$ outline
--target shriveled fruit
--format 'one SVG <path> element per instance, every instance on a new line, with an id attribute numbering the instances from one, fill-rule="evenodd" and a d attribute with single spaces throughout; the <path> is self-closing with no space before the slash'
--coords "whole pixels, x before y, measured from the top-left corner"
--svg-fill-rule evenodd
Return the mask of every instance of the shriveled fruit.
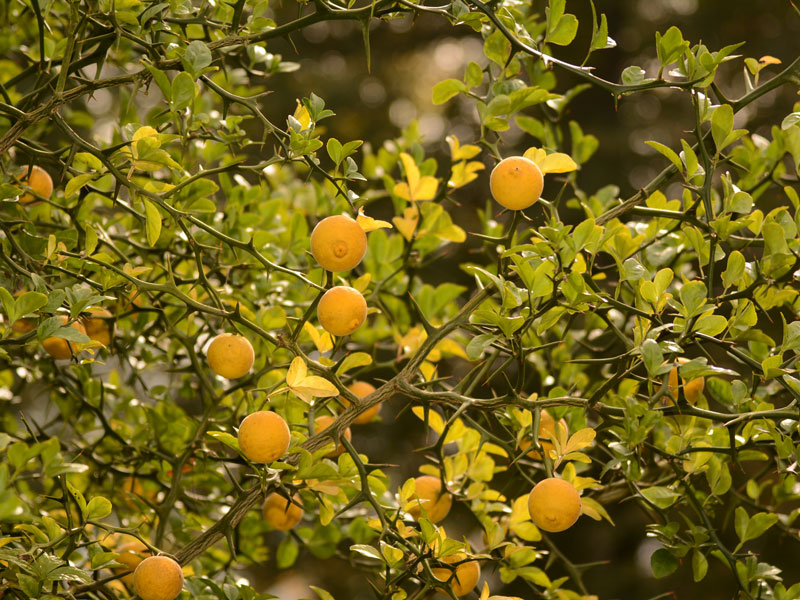
<path id="1" fill-rule="evenodd" d="M 33 166 L 30 170 L 30 174 L 26 169 L 21 178 L 21 182 L 28 186 L 37 194 L 42 197 L 49 199 L 53 191 L 53 184 L 52 179 L 48 172 L 38 166 Z M 19 203 L 25 205 L 40 201 L 39 199 L 30 192 L 26 192 L 19 197 Z"/>
<path id="2" fill-rule="evenodd" d="M 323 328 L 334 336 L 343 336 L 351 334 L 359 328 L 366 318 L 367 314 L 367 304 L 362 294 L 354 288 L 346 286 L 338 286 L 330 289 L 320 299 L 317 309 L 318 319 Z"/>
<path id="3" fill-rule="evenodd" d="M 447 582 L 448 587 L 452 590 L 453 594 L 458 597 L 468 594 L 476 585 L 480 577 L 480 566 L 477 561 L 461 562 L 466 560 L 466 555 L 462 553 L 457 553 L 440 559 L 441 561 L 449 564 L 460 563 L 454 569 L 443 567 L 430 569 L 436 579 L 440 581 Z"/>
<path id="4" fill-rule="evenodd" d="M 165 556 L 151 556 L 141 561 L 134 571 L 134 588 L 141 600 L 172 600 L 179 595 L 183 586 L 184 577 L 180 565 L 174 560 Z"/>
<path id="5" fill-rule="evenodd" d="M 446 492 L 442 494 L 442 484 L 440 479 L 433 476 L 426 475 L 415 478 L 415 492 L 404 509 L 417 521 L 422 515 L 423 507 L 427 513 L 428 519 L 434 523 L 438 523 L 446 517 L 450 510 L 452 505 L 452 495 Z"/>
<path id="6" fill-rule="evenodd" d="M 548 532 L 558 532 L 566 530 L 576 522 L 581 513 L 581 500 L 576 488 L 569 482 L 563 479 L 551 477 L 540 481 L 531 491 L 528 500 L 529 512 L 532 520 L 537 527 Z"/>
<path id="7" fill-rule="evenodd" d="M 554 445 L 551 441 L 556 437 L 556 422 L 547 410 L 543 409 L 540 414 L 538 433 L 539 443 L 546 454 L 549 456 L 550 450 L 554 449 Z M 525 450 L 532 445 L 532 439 L 525 437 L 520 443 L 520 449 Z M 536 460 L 542 460 L 542 455 L 537 450 L 533 449 L 528 452 L 528 456 Z M 565 419 L 561 419 L 558 423 L 559 427 L 568 434 L 568 427 Z"/>
<path id="8" fill-rule="evenodd" d="M 93 307 L 88 310 L 91 316 L 85 317 L 82 321 L 87 334 L 91 340 L 96 341 L 107 347 L 110 346 L 113 332 L 113 317 L 112 313 L 105 309 L 98 307 Z"/>
<path id="9" fill-rule="evenodd" d="M 697 403 L 704 389 L 704 377 L 699 377 L 688 381 L 682 377 L 684 398 L 692 405 Z M 670 370 L 668 383 L 669 391 L 673 401 L 677 403 L 679 388 L 678 379 L 679 375 L 677 366 Z M 690 360 L 680 356 L 677 360 L 679 365 L 688 363 Z M 667 405 L 668 401 L 663 403 Z"/>
<path id="10" fill-rule="evenodd" d="M 375 387 L 368 383 L 358 381 L 349 385 L 347 389 L 359 398 L 365 397 L 375 391 Z M 380 410 L 380 403 L 368 409 L 357 417 L 353 422 L 355 424 L 366 424 L 371 422 L 377 415 Z M 339 400 L 345 408 L 349 407 L 350 402 L 341 396 Z"/>
<path id="11" fill-rule="evenodd" d="M 540 197 L 543 189 L 543 175 L 536 163 L 524 157 L 517 156 L 504 159 L 493 168 L 490 177 L 490 190 L 495 200 L 504 207 L 511 210 L 522 210 L 534 204 Z"/>
<path id="12" fill-rule="evenodd" d="M 257 463 L 267 463 L 276 460 L 284 455 L 290 443 L 290 430 L 285 420 L 279 414 L 269 411 L 258 411 L 246 416 L 239 427 L 238 436 L 239 445 L 243 454 L 250 460 Z"/>
<path id="13" fill-rule="evenodd" d="M 250 370 L 254 362 L 254 350 L 247 338 L 235 334 L 223 333 L 214 338 L 207 349 L 207 359 L 210 367 L 216 374 L 229 379 L 239 378 L 247 374 Z"/>
<path id="14" fill-rule="evenodd" d="M 57 337 L 47 337 L 42 342 L 42 347 L 46 352 L 56 359 L 63 360 L 69 359 L 79 351 L 79 345 L 74 342 L 70 342 L 65 339 Z M 86 333 L 84 326 L 79 321 L 75 321 L 70 324 L 71 327 L 84 334 Z M 66 315 L 59 315 L 62 324 L 66 325 L 69 319 Z"/>
<path id="15" fill-rule="evenodd" d="M 271 493 L 266 499 L 262 508 L 263 517 L 267 523 L 277 530 L 287 531 L 295 527 L 301 520 L 304 513 L 299 495 L 295 494 L 290 501 L 286 498 L 278 493 Z"/>
<path id="16" fill-rule="evenodd" d="M 334 416 L 324 415 L 316 418 L 315 421 L 315 432 L 319 433 L 329 427 L 335 422 Z M 332 458 L 338 456 L 344 452 L 345 448 L 343 444 L 339 442 L 336 448 L 327 454 L 326 456 Z M 351 432 L 349 427 L 345 429 L 343 435 L 348 441 L 351 440 Z"/>
<path id="17" fill-rule="evenodd" d="M 329 216 L 318 223 L 312 232 L 310 241 L 312 254 L 317 261 L 324 269 L 334 272 L 348 271 L 356 267 L 362 260 L 365 254 L 367 246 L 367 237 L 361 226 L 353 219 L 344 215 Z"/>

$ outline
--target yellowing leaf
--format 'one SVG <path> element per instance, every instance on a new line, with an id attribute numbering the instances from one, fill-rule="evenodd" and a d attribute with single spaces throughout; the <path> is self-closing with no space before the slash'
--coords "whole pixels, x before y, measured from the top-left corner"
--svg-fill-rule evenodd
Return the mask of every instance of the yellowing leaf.
<path id="1" fill-rule="evenodd" d="M 425 380 L 429 381 L 435 378 L 436 374 L 436 367 L 433 363 L 426 360 L 420 366 L 420 372 Z"/>
<path id="2" fill-rule="evenodd" d="M 457 163 L 453 164 L 451 171 L 451 176 L 447 184 L 449 188 L 456 189 L 469 183 L 478 177 L 478 172 L 484 169 L 485 165 L 478 161 L 462 161 Z"/>
<path id="3" fill-rule="evenodd" d="M 449 135 L 446 139 L 451 151 L 451 161 L 454 163 L 458 161 L 471 159 L 480 154 L 481 150 L 479 146 L 475 145 L 467 145 L 461 146 L 458 138 L 454 135 Z"/>
<path id="4" fill-rule="evenodd" d="M 356 279 L 352 284 L 352 287 L 357 290 L 363 294 L 367 288 L 371 280 L 371 276 L 369 273 L 365 273 L 365 274 Z"/>
<path id="5" fill-rule="evenodd" d="M 759 62 L 763 65 L 775 65 L 783 63 L 781 60 L 775 57 L 768 55 L 760 57 Z"/>
<path id="6" fill-rule="evenodd" d="M 570 437 L 565 449 L 566 454 L 577 451 L 590 445 L 596 435 L 595 429 L 589 428 L 585 428 L 578 431 Z"/>
<path id="7" fill-rule="evenodd" d="M 575 162 L 569 155 L 562 153 L 547 154 L 544 149 L 536 148 L 530 148 L 522 155 L 526 158 L 530 159 L 538 165 L 543 174 L 552 173 L 564 173 L 577 170 L 578 166 Z"/>
<path id="8" fill-rule="evenodd" d="M 307 366 L 301 357 L 296 357 L 292 362 L 289 368 L 286 379 L 287 385 L 292 392 L 305 402 L 310 403 L 314 397 L 331 397 L 339 394 L 338 389 L 329 381 L 322 377 L 307 374 Z"/>
<path id="9" fill-rule="evenodd" d="M 152 127 L 148 126 L 144 126 L 137 129 L 133 136 L 131 141 L 135 142 L 146 137 L 153 137 L 158 138 L 159 135 L 157 130 Z"/>
<path id="10" fill-rule="evenodd" d="M 393 191 L 398 196 L 412 202 L 420 201 L 431 200 L 435 197 L 439 182 L 435 177 L 427 176 L 421 177 L 419 170 L 413 158 L 406 153 L 401 153 L 400 158 L 404 168 L 407 182 L 403 182 L 396 184 Z"/>
<path id="11" fill-rule="evenodd" d="M 356 221 L 366 233 L 382 228 L 392 228 L 391 224 L 385 221 L 377 220 L 365 215 L 363 206 L 359 209 Z"/>
<path id="12" fill-rule="evenodd" d="M 581 498 L 581 505 L 582 513 L 593 519 L 598 521 L 604 518 L 614 525 L 613 521 L 603 506 L 592 498 Z"/>
<path id="13" fill-rule="evenodd" d="M 468 358 L 462 346 L 452 339 L 446 338 L 436 344 L 435 349 L 441 352 L 443 355 L 456 356 L 466 359 Z"/>
<path id="14" fill-rule="evenodd" d="M 425 423 L 427 418 L 427 423 L 430 428 L 438 434 L 441 434 L 444 430 L 444 422 L 441 416 L 436 412 L 432 410 L 425 412 L 425 408 L 421 406 L 416 406 L 412 408 L 412 413 Z"/>
<path id="15" fill-rule="evenodd" d="M 304 331 L 309 334 L 315 346 L 319 352 L 326 352 L 332 349 L 333 345 L 333 341 L 331 335 L 326 331 L 320 334 L 319 332 L 310 322 L 306 321 L 303 326 Z"/>
<path id="16" fill-rule="evenodd" d="M 404 209 L 403 217 L 394 217 L 392 220 L 395 226 L 407 241 L 411 241 L 419 223 L 419 210 L 413 205 Z"/>
<path id="17" fill-rule="evenodd" d="M 297 107 L 293 116 L 301 125 L 303 131 L 309 128 L 311 121 L 310 115 L 308 111 L 304 105 L 298 100 L 297 103 Z"/>

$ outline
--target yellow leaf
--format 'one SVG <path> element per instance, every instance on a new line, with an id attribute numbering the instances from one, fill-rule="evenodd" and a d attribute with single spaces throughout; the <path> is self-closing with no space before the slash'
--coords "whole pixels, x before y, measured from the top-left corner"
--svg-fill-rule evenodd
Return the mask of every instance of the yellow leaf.
<path id="1" fill-rule="evenodd" d="M 292 362 L 289 368 L 286 379 L 287 385 L 292 392 L 305 402 L 310 403 L 314 397 L 331 397 L 339 394 L 339 390 L 328 380 L 319 376 L 307 375 L 307 367 L 301 357 L 296 357 Z"/>
<path id="2" fill-rule="evenodd" d="M 310 322 L 306 321 L 303 326 L 304 331 L 309 334 L 315 346 L 319 352 L 326 352 L 332 349 L 333 345 L 333 341 L 331 335 L 326 331 L 320 334 L 319 332 Z"/>
<path id="3" fill-rule="evenodd" d="M 419 210 L 413 205 L 404 209 L 403 217 L 394 217 L 392 220 L 395 226 L 407 241 L 411 241 L 419 223 Z"/>
<path id="4" fill-rule="evenodd" d="M 363 294 L 367 288 L 371 280 L 371 276 L 369 273 L 365 273 L 365 274 L 361 276 L 352 283 L 352 287 L 357 290 Z"/>
<path id="5" fill-rule="evenodd" d="M 382 228 L 392 228 L 391 224 L 385 221 L 377 220 L 365 215 L 363 206 L 359 209 L 356 221 L 366 233 Z"/>
<path id="6" fill-rule="evenodd" d="M 760 57 L 759 62 L 763 65 L 775 65 L 783 63 L 781 60 L 775 57 L 768 55 Z"/>
<path id="7" fill-rule="evenodd" d="M 482 170 L 486 167 L 483 163 L 476 161 L 467 162 L 466 160 L 453 164 L 451 171 L 451 176 L 447 184 L 449 188 L 455 189 L 463 186 L 478 178 L 478 171 Z"/>
<path id="8" fill-rule="evenodd" d="M 528 495 L 526 494 L 515 499 L 512 505 L 512 510 L 508 525 L 515 525 L 523 522 L 530 521 L 530 517 L 528 499 Z"/>
<path id="9" fill-rule="evenodd" d="M 596 436 L 595 430 L 591 428 L 585 428 L 578 431 L 570 437 L 569 441 L 566 445 L 565 452 L 566 454 L 577 451 L 585 447 L 589 446 Z"/>
<path id="10" fill-rule="evenodd" d="M 613 521 L 603 506 L 595 500 L 591 498 L 582 498 L 581 501 L 582 509 L 582 513 L 595 520 L 600 520 L 604 518 L 614 525 Z"/>
<path id="11" fill-rule="evenodd" d="M 451 356 L 456 356 L 467 359 L 467 356 L 462 346 L 452 339 L 446 338 L 436 344 L 435 349 L 438 350 L 443 354 Z"/>
<path id="12" fill-rule="evenodd" d="M 420 366 L 420 371 L 426 381 L 429 381 L 435 378 L 436 374 L 436 366 L 432 363 L 428 361 L 424 361 Z"/>
<path id="13" fill-rule="evenodd" d="M 530 148 L 522 155 L 526 158 L 530 159 L 538 165 L 543 174 L 552 173 L 564 173 L 577 170 L 578 166 L 575 162 L 569 155 L 562 153 L 547 154 L 544 149 L 536 148 Z"/>
<path id="14" fill-rule="evenodd" d="M 406 174 L 407 183 L 400 183 L 396 184 L 393 190 L 396 195 L 412 202 L 430 200 L 435 197 L 439 182 L 435 177 L 427 176 L 421 177 L 419 170 L 413 158 L 406 153 L 401 153 L 400 158 Z"/>
<path id="15" fill-rule="evenodd" d="M 150 137 L 158 137 L 159 135 L 157 130 L 152 127 L 148 126 L 144 126 L 137 129 L 131 140 L 135 142 L 143 138 Z"/>
<path id="16" fill-rule="evenodd" d="M 479 600 L 488 600 L 490 592 L 488 584 L 488 582 L 484 581 L 484 584 Z"/>
<path id="17" fill-rule="evenodd" d="M 403 355 L 408 355 L 412 354 L 418 350 L 422 344 L 427 338 L 427 333 L 420 327 L 413 327 L 402 337 L 394 336 Z"/>
<path id="18" fill-rule="evenodd" d="M 306 107 L 297 99 L 297 106 L 294 115 L 293 115 L 295 119 L 300 122 L 303 131 L 309 128 L 311 121 L 310 115 Z"/>
<path id="19" fill-rule="evenodd" d="M 412 413 L 425 423 L 427 417 L 427 423 L 430 428 L 438 434 L 441 434 L 444 430 L 444 422 L 441 416 L 433 410 L 427 410 L 427 415 L 423 406 L 416 406 L 412 408 Z"/>
<path id="20" fill-rule="evenodd" d="M 454 135 L 449 135 L 446 139 L 451 151 L 451 161 L 454 163 L 461 160 L 467 160 L 473 158 L 478 155 L 481 151 L 480 147 L 476 145 L 467 145 L 461 146 L 458 138 Z"/>

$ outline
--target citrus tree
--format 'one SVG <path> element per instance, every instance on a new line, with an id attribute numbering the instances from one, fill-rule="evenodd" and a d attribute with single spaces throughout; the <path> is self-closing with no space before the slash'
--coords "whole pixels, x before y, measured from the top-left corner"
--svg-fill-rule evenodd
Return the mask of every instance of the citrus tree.
<path id="1" fill-rule="evenodd" d="M 739 42 L 713 49 L 671 27 L 654 32 L 653 64 L 600 75 L 589 64 L 613 45 L 614 25 L 592 5 L 590 19 L 578 19 L 564 2 L 315 1 L 285 8 L 264 2 L 18 1 L 5 3 L 0 74 L 0 303 L 2 307 L 0 438 L 0 594 L 5 598 L 218 598 L 247 600 L 273 597 L 254 581 L 261 565 L 284 571 L 310 556 L 347 574 L 351 597 L 399 600 L 435 597 L 596 599 L 584 578 L 603 565 L 580 563 L 560 532 L 602 528 L 613 539 L 616 520 L 633 511 L 647 524 L 636 533 L 658 541 L 648 561 L 656 579 L 684 572 L 700 589 L 713 570 L 726 598 L 800 599 L 791 561 L 768 563 L 758 553 L 766 544 L 792 548 L 798 537 L 798 310 L 800 108 L 786 104 L 779 120 L 749 128 L 757 101 L 772 91 L 796 88 L 799 58 L 751 57 Z M 432 104 L 459 107 L 476 118 L 473 139 L 446 136 L 447 154 L 435 154 L 412 123 L 392 140 L 337 139 L 327 132 L 338 110 L 309 88 L 288 114 L 271 102 L 269 92 L 302 73 L 302 66 L 272 52 L 272 44 L 324 22 L 351 21 L 362 28 L 366 62 L 375 25 L 410 16 L 433 19 L 482 45 L 484 57 L 428 90 Z M 619 194 L 623 173 L 606 173 L 603 186 L 587 190 L 580 169 L 607 146 L 584 129 L 572 101 L 585 89 L 599 90 L 618 103 L 662 90 L 688 109 L 679 144 L 648 140 L 659 174 L 628 198 Z M 416 454 L 378 464 L 359 447 L 361 433 L 381 422 L 425 441 Z M 558 58 L 566 52 L 586 56 L 581 64 Z M 306 592 L 330 600 L 333 587 Z"/>

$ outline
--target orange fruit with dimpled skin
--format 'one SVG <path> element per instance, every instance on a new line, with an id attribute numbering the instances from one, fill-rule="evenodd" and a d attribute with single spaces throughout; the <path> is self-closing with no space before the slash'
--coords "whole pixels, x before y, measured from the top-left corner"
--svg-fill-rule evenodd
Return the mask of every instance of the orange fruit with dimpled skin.
<path id="1" fill-rule="evenodd" d="M 519 156 L 505 158 L 493 168 L 490 177 L 490 190 L 495 200 L 504 207 L 511 210 L 522 210 L 532 205 L 540 198 L 543 188 L 543 175 L 537 164 L 526 158 Z"/>
<path id="2" fill-rule="evenodd" d="M 415 491 L 405 509 L 417 521 L 422 515 L 423 507 L 427 513 L 429 520 L 434 523 L 438 523 L 446 517 L 451 508 L 453 499 L 451 494 L 447 493 L 442 494 L 442 484 L 440 479 L 433 476 L 426 475 L 415 478 Z"/>
<path id="3" fill-rule="evenodd" d="M 698 377 L 687 382 L 686 380 L 681 378 L 683 383 L 683 390 L 684 396 L 689 404 L 696 405 L 704 389 L 704 377 Z M 674 367 L 669 373 L 668 388 L 674 402 L 677 402 L 679 389 L 678 378 L 678 367 Z M 683 364 L 690 362 L 688 358 L 678 357 L 676 362 Z M 662 403 L 669 404 L 669 398 L 662 398 Z"/>
<path id="4" fill-rule="evenodd" d="M 376 388 L 370 384 L 365 382 L 357 381 L 349 385 L 347 389 L 359 398 L 363 398 L 374 392 Z M 357 417 L 353 422 L 355 424 L 368 424 L 375 418 L 380 410 L 380 403 L 368 409 Z M 339 399 L 345 409 L 350 405 L 349 401 L 340 396 Z"/>
<path id="5" fill-rule="evenodd" d="M 327 415 L 316 417 L 315 422 L 315 433 L 319 433 L 332 425 L 335 421 L 335 417 Z M 345 448 L 343 444 L 339 443 L 337 447 L 326 455 L 327 457 L 334 458 L 345 452 Z M 349 427 L 345 429 L 343 436 L 349 441 L 351 440 L 351 432 Z"/>
<path id="6" fill-rule="evenodd" d="M 56 337 L 47 337 L 42 342 L 42 347 L 46 352 L 56 359 L 63 360 L 69 359 L 79 351 L 78 346 L 75 342 L 70 342 L 65 339 Z M 78 321 L 74 321 L 69 325 L 73 328 L 84 334 L 86 333 L 84 326 Z M 68 322 L 69 318 L 65 315 L 58 315 L 64 325 Z"/>
<path id="7" fill-rule="evenodd" d="M 299 495 L 295 494 L 290 502 L 287 498 L 275 492 L 267 496 L 262 507 L 262 513 L 266 522 L 274 528 L 281 531 L 288 531 L 295 527 L 301 520 L 304 513 Z"/>
<path id="8" fill-rule="evenodd" d="M 556 422 L 546 409 L 541 409 L 538 433 L 539 443 L 546 454 L 549 456 L 550 450 L 554 449 L 554 445 L 550 442 L 556 435 Z M 524 450 L 532 445 L 532 439 L 525 437 L 520 443 L 520 449 Z M 529 451 L 527 455 L 535 460 L 541 460 L 542 456 L 536 449 Z M 568 427 L 565 419 L 560 419 L 559 424 L 568 434 Z"/>
<path id="9" fill-rule="evenodd" d="M 275 412 L 269 411 L 258 411 L 246 416 L 239 427 L 238 440 L 241 451 L 250 461 L 257 463 L 267 463 L 276 460 L 284 455 L 289 446 L 291 437 L 289 428 L 285 420 Z"/>
<path id="10" fill-rule="evenodd" d="M 461 563 L 453 569 L 444 567 L 436 568 L 432 568 L 431 571 L 436 579 L 444 582 L 448 582 L 448 586 L 452 591 L 454 595 L 458 597 L 466 595 L 474 589 L 480 577 L 480 564 L 476 561 L 470 561 Z M 461 553 L 457 553 L 440 559 L 441 561 L 449 564 L 462 562 L 467 558 L 465 554 Z"/>
<path id="11" fill-rule="evenodd" d="M 38 195 L 49 199 L 53 191 L 53 182 L 51 177 L 47 171 L 37 166 L 33 166 L 28 174 L 27 168 L 20 179 L 21 182 L 31 188 Z M 39 202 L 39 198 L 28 192 L 26 192 L 19 197 L 19 204 L 26 205 Z"/>
<path id="12" fill-rule="evenodd" d="M 576 488 L 569 482 L 563 479 L 552 477 L 540 481 L 531 491 L 528 500 L 529 513 L 534 524 L 540 529 L 550 532 L 561 532 L 572 526 L 577 520 L 581 513 L 581 500 Z"/>
<path id="13" fill-rule="evenodd" d="M 101 343 L 106 347 L 110 346 L 113 330 L 113 325 L 111 321 L 113 317 L 112 313 L 105 309 L 98 307 L 93 307 L 87 310 L 91 316 L 87 316 L 81 319 L 87 334 L 91 340 Z"/>
<path id="14" fill-rule="evenodd" d="M 318 223 L 312 232 L 310 240 L 312 254 L 319 264 L 328 271 L 337 272 L 349 271 L 357 266 L 362 260 L 365 254 L 367 246 L 367 239 L 366 234 L 360 225 L 349 216 L 341 215 L 327 217 Z"/>
<path id="15" fill-rule="evenodd" d="M 359 328 L 366 318 L 367 314 L 367 304 L 362 294 L 354 288 L 346 286 L 337 286 L 327 290 L 320 300 L 317 309 L 318 319 L 323 328 L 334 336 L 343 336 L 351 334 Z"/>
<path id="16" fill-rule="evenodd" d="M 229 379 L 235 379 L 246 375 L 252 367 L 254 360 L 254 350 L 247 338 L 235 334 L 223 333 L 214 338 L 207 349 L 207 358 L 209 366 L 216 374 Z"/>
<path id="17" fill-rule="evenodd" d="M 180 593 L 183 586 L 184 577 L 180 565 L 174 560 L 165 556 L 151 556 L 141 561 L 134 571 L 134 588 L 141 600 L 174 600 Z"/>

